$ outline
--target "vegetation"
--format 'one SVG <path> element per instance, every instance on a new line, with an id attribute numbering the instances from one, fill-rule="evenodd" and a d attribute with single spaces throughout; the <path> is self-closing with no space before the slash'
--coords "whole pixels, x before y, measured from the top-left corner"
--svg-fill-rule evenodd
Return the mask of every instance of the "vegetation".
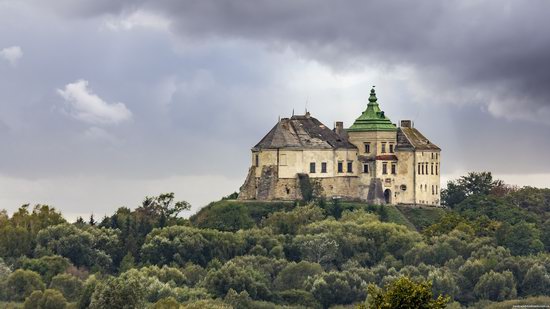
<path id="1" fill-rule="evenodd" d="M 415 208 L 369 205 L 363 203 L 325 200 L 313 194 L 309 202 L 279 202 L 235 201 L 235 193 L 207 206 L 186 220 L 179 213 L 189 209 L 189 203 L 176 201 L 173 194 L 148 197 L 135 209 L 119 208 L 111 215 L 100 220 L 79 218 L 75 223 L 68 223 L 54 207 L 24 205 L 12 215 L 0 211 L 0 307 L 13 308 L 340 308 L 468 308 L 508 308 L 513 305 L 548 304 L 550 292 L 550 189 L 518 188 L 493 180 L 491 173 L 471 173 L 449 184 L 442 196 L 447 208 Z"/>

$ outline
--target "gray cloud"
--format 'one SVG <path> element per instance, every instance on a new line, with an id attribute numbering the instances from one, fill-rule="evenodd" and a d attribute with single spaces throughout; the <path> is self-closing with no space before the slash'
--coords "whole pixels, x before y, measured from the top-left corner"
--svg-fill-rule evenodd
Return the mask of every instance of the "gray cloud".
<path id="1" fill-rule="evenodd" d="M 375 64 L 390 70 L 398 66 L 410 67 L 415 74 L 416 86 L 429 90 L 431 97 L 446 103 L 473 103 L 485 105 L 493 115 L 513 119 L 527 119 L 550 124 L 550 86 L 550 37 L 547 33 L 549 2 L 541 0 L 526 2 L 517 0 L 469 1 L 388 1 L 384 0 L 366 1 L 359 0 L 337 1 L 291 0 L 229 1 L 221 2 L 213 0 L 195 1 L 156 0 L 111 2 L 80 1 L 67 6 L 67 1 L 60 2 L 64 12 L 89 16 L 95 14 L 128 14 L 134 10 L 152 10 L 172 20 L 172 30 L 184 39 L 233 38 L 260 41 L 272 48 L 281 49 L 289 47 L 305 56 L 322 62 L 338 70 L 352 70 L 367 64 Z"/>
<path id="2" fill-rule="evenodd" d="M 3 147 L 0 163 L 0 206 L 12 209 L 24 202 L 49 202 L 69 213 L 81 213 L 83 209 L 107 212 L 120 205 L 135 206 L 143 195 L 171 191 L 199 206 L 239 188 L 250 162 L 249 150 L 273 125 L 279 117 L 302 112 L 306 107 L 327 126 L 340 119 L 348 125 L 363 111 L 371 84 L 376 83 L 382 107 L 394 122 L 405 118 L 414 119 L 417 127 L 444 150 L 443 175 L 456 175 L 468 170 L 490 170 L 498 174 L 527 175 L 550 172 L 550 164 L 546 159 L 550 144 L 536 137 L 550 134 L 547 98 L 548 39 L 544 32 L 546 2 L 529 1 L 529 6 L 512 1 L 475 2 L 393 1 L 229 1 L 76 1 L 0 0 L 0 40 L 2 46 L 23 45 L 26 53 L 15 69 L 0 60 L 0 135 Z M 113 102 L 123 102 L 133 120 L 113 115 Z M 84 76 L 91 84 L 69 92 L 64 86 Z M 56 89 L 80 99 L 67 105 Z"/>

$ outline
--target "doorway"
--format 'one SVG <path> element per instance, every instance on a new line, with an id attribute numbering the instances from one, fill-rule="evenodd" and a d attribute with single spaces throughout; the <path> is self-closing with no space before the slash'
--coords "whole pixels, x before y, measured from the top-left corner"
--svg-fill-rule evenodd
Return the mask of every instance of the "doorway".
<path id="1" fill-rule="evenodd" d="M 391 191 L 390 189 L 386 189 L 384 192 L 384 196 L 385 204 L 391 204 Z"/>

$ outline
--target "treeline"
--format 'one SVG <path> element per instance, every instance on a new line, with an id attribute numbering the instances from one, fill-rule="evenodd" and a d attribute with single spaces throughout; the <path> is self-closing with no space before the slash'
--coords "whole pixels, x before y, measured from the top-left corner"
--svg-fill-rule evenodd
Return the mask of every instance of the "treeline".
<path id="1" fill-rule="evenodd" d="M 210 204 L 189 219 L 180 218 L 181 212 L 190 208 L 188 203 L 175 200 L 173 193 L 148 198 L 136 209 L 120 208 L 112 215 L 97 221 L 92 217 L 69 224 L 55 208 L 44 205 L 23 206 L 9 218 L 4 211 L 0 216 L 0 306 L 22 308 L 324 308 L 334 307 L 389 308 L 396 304 L 407 302 L 410 306 L 427 308 L 498 307 L 498 302 L 527 298 L 527 304 L 550 303 L 550 285 L 550 189 L 518 188 L 493 180 L 490 173 L 471 173 L 448 184 L 448 189 L 441 193 L 448 210 L 442 217 L 423 228 L 416 229 L 392 222 L 391 206 L 378 206 L 317 199 L 312 203 L 244 202 L 227 199 Z"/>

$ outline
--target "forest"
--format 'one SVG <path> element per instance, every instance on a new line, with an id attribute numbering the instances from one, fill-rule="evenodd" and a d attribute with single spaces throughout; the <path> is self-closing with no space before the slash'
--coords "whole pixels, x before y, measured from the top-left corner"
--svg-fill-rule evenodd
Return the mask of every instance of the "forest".
<path id="1" fill-rule="evenodd" d="M 171 193 L 145 198 L 141 204 L 131 208 L 121 207 L 110 216 L 81 218 L 70 224 L 54 207 L 46 205 L 23 205 L 10 216 L 5 210 L 0 213 L 0 308 L 302 308 L 480 308 L 510 308 L 514 305 L 550 305 L 550 189 L 511 186 L 493 178 L 490 172 L 472 172 L 448 183 L 442 194 L 443 207 L 410 207 L 327 200 L 313 194 L 306 201 L 282 202 L 237 201 L 235 193 L 210 204 L 188 218 L 189 203 L 179 200 Z"/>

